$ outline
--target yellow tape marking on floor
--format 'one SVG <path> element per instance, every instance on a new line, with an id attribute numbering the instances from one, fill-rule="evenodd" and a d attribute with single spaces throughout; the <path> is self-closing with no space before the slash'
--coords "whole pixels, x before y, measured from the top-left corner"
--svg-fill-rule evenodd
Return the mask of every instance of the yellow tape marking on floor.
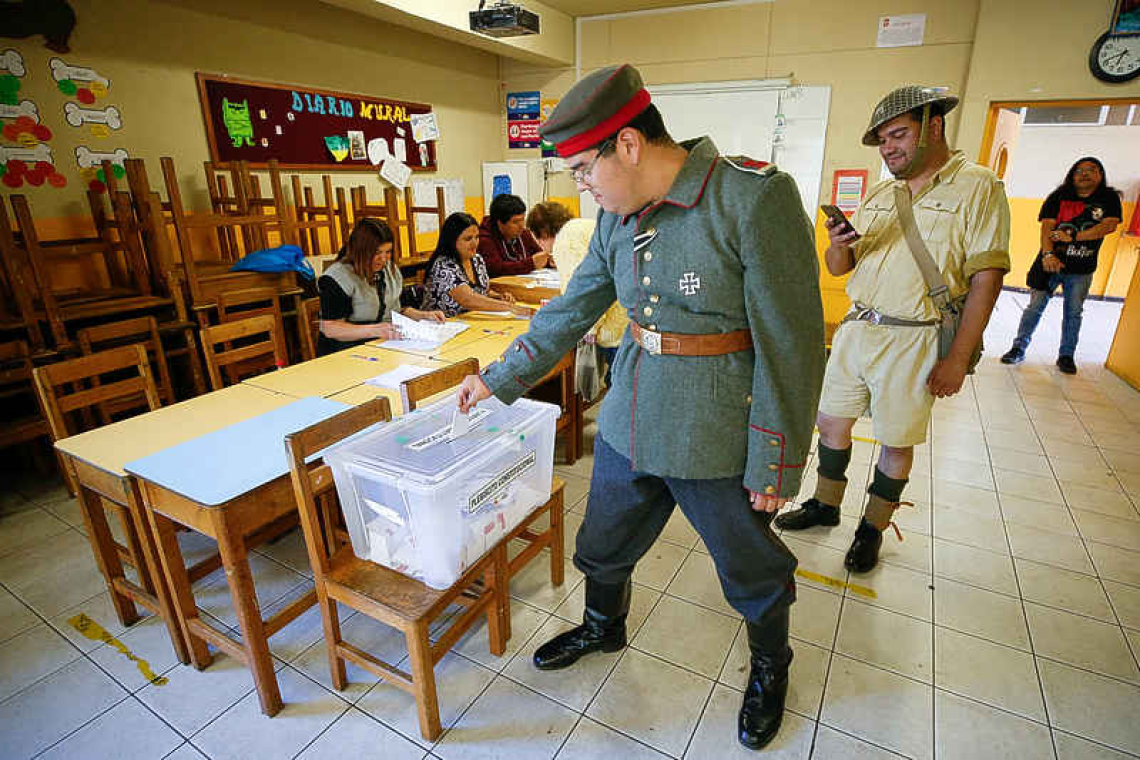
<path id="1" fill-rule="evenodd" d="M 81 612 L 68 620 L 69 624 L 86 638 L 97 641 L 101 641 L 113 647 L 136 664 L 139 671 L 149 682 L 157 686 L 162 686 L 168 684 L 168 678 L 154 674 L 147 662 L 135 656 L 126 645 L 110 634 L 96 622 Z"/>
<path id="2" fill-rule="evenodd" d="M 877 598 L 877 594 L 873 589 L 863 586 L 842 581 L 838 579 L 825 576 L 809 571 L 801 569 L 797 569 L 795 574 L 809 580 L 838 589 L 846 588 L 852 592 L 872 599 Z"/>

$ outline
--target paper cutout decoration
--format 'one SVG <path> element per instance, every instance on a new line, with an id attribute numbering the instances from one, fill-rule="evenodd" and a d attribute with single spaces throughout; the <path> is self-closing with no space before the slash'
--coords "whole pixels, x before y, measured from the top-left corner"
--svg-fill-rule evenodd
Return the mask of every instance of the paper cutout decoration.
<path id="1" fill-rule="evenodd" d="M 18 105 L 0 104 L 0 119 L 17 119 L 21 117 L 25 117 L 38 124 L 40 120 L 37 107 L 35 103 L 29 100 L 23 100 Z"/>
<path id="2" fill-rule="evenodd" d="M 110 129 L 104 124 L 90 124 L 90 132 L 93 137 L 102 138 L 110 137 L 111 133 Z"/>
<path id="3" fill-rule="evenodd" d="M 24 0 L 16 2 L 0 2 L 0 36 L 16 38 L 24 38 L 40 35 L 44 36 L 46 48 L 59 53 L 69 53 L 68 40 L 76 24 L 76 16 L 74 11 L 66 0 Z"/>
<path id="4" fill-rule="evenodd" d="M 69 65 L 59 58 L 53 58 L 49 62 L 49 66 L 52 72 L 53 77 L 58 83 L 68 79 L 74 83 L 99 83 L 105 87 L 110 87 L 110 80 L 100 75 L 93 69 Z"/>
<path id="5" fill-rule="evenodd" d="M 51 149 L 43 142 L 31 148 L 0 146 L 0 162 L 5 167 L 1 181 L 6 186 L 13 189 L 21 187 L 25 181 L 31 186 L 40 186 L 47 182 L 53 187 L 59 188 L 66 185 L 66 178 L 57 172 L 52 161 Z"/>
<path id="6" fill-rule="evenodd" d="M 379 137 L 370 140 L 367 145 L 367 156 L 370 163 L 379 166 L 389 155 L 388 145 L 385 138 Z"/>
<path id="7" fill-rule="evenodd" d="M 337 162 L 343 161 L 349 155 L 349 146 L 347 138 L 342 135 L 331 135 L 324 137 L 324 142 L 330 153 Z"/>
<path id="8" fill-rule="evenodd" d="M 19 142 L 26 147 L 34 147 L 37 143 L 50 141 L 53 135 L 50 129 L 25 115 L 21 115 L 12 122 L 4 125 L 2 132 L 4 139 L 13 142 Z M 25 135 L 31 137 L 30 142 L 23 139 Z"/>
<path id="9" fill-rule="evenodd" d="M 347 132 L 347 137 L 350 147 L 350 155 L 353 160 L 366 160 L 367 154 L 365 139 L 363 131 L 355 130 L 351 130 Z"/>
<path id="10" fill-rule="evenodd" d="M 84 146 L 80 146 L 75 149 L 77 163 L 82 168 L 98 168 L 104 160 L 110 161 L 115 164 L 123 165 L 129 156 L 127 150 L 120 148 L 111 152 L 95 152 Z"/>
<path id="11" fill-rule="evenodd" d="M 380 170 L 380 176 L 396 187 L 402 189 L 406 187 L 410 178 L 412 171 L 410 167 L 395 158 L 390 156 L 384 160 Z"/>
<path id="12" fill-rule="evenodd" d="M 251 148 L 254 144 L 254 135 L 252 123 L 250 118 L 248 100 L 244 100 L 240 104 L 231 102 L 227 99 L 223 99 L 223 120 L 228 134 L 234 147 L 242 147 L 243 143 Z"/>
<path id="13" fill-rule="evenodd" d="M 422 143 L 427 141 L 439 139 L 440 133 L 436 116 L 434 112 L 423 114 L 411 114 L 409 117 L 414 139 L 417 143 Z"/>
<path id="14" fill-rule="evenodd" d="M 397 138 L 393 140 L 393 154 L 396 159 L 401 162 L 407 162 L 407 149 L 406 140 L 402 138 Z"/>
<path id="15" fill-rule="evenodd" d="M 111 129 L 118 130 L 122 125 L 121 115 L 116 106 L 109 106 L 104 109 L 85 109 L 74 103 L 70 102 L 64 105 L 65 118 L 68 124 L 74 127 L 79 127 L 86 123 L 97 124 L 104 124 Z"/>
<path id="16" fill-rule="evenodd" d="M 80 170 L 80 177 L 87 183 L 90 190 L 101 193 L 106 190 L 106 178 L 101 165 L 104 160 L 112 162 L 114 177 L 119 178 L 125 177 L 125 161 L 129 156 L 128 152 L 121 148 L 111 152 L 95 152 L 84 146 L 76 147 L 76 160 Z"/>
<path id="17" fill-rule="evenodd" d="M 5 74 L 0 77 L 0 104 L 11 105 L 17 105 L 19 98 L 19 92 L 21 88 L 20 80 L 16 77 L 10 74 Z"/>
<path id="18" fill-rule="evenodd" d="M 21 55 L 18 51 L 10 48 L 0 52 L 0 71 L 6 71 L 14 77 L 23 77 L 26 72 L 23 59 Z"/>

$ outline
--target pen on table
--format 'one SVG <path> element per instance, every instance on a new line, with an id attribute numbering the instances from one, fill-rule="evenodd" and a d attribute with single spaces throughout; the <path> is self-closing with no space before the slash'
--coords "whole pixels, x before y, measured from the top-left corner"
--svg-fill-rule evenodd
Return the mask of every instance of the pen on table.
<path id="1" fill-rule="evenodd" d="M 352 358 L 356 358 L 368 361 L 376 362 L 381 360 L 379 358 L 362 355 L 357 355 L 350 355 Z"/>
<path id="2" fill-rule="evenodd" d="M 498 335 L 507 335 L 509 331 L 503 330 L 491 330 L 484 327 L 483 332 L 487 334 Z"/>

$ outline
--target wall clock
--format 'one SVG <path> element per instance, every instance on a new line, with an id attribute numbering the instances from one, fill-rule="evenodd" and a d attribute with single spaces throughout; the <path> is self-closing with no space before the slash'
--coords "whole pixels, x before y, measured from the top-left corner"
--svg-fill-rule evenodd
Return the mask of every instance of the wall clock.
<path id="1" fill-rule="evenodd" d="M 1130 81 L 1140 75 L 1140 0 L 1117 0 L 1109 30 L 1099 37 L 1092 47 L 1089 58 L 1090 70 L 1097 78 L 1110 83 L 1118 83 Z"/>

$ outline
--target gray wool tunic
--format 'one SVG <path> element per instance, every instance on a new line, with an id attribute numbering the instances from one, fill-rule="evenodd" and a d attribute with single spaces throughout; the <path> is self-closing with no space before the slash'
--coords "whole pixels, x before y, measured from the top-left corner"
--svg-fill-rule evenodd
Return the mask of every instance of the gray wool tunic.
<path id="1" fill-rule="evenodd" d="M 534 316 L 529 331 L 515 341 L 501 359 L 484 370 L 482 377 L 496 397 L 510 404 L 543 377 L 616 300 L 643 328 L 663 332 L 703 334 L 750 330 L 754 348 L 711 357 L 651 354 L 625 333 L 613 364 L 612 385 L 599 414 L 599 432 L 609 445 L 629 458 L 634 470 L 664 477 L 707 479 L 740 475 L 744 486 L 759 493 L 787 498 L 796 496 L 810 447 L 824 370 L 824 323 L 813 231 L 791 176 L 761 162 L 722 157 L 708 137 L 682 143 L 690 155 L 666 197 L 636 214 L 622 216 L 601 211 L 589 251 L 561 297 L 555 298 Z"/>

